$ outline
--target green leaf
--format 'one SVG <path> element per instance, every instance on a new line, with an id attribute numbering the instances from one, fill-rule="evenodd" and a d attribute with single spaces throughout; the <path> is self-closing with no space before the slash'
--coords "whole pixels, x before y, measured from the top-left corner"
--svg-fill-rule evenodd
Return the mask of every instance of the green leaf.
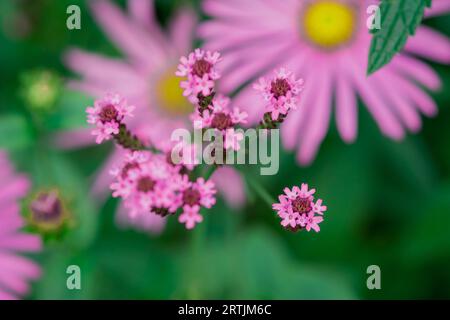
<path id="1" fill-rule="evenodd" d="M 32 134 L 27 122 L 26 118 L 19 114 L 9 114 L 5 115 L 0 115 L 0 149 L 17 150 L 29 146 L 33 139 Z"/>
<path id="2" fill-rule="evenodd" d="M 390 62 L 395 55 L 403 48 L 406 43 L 408 36 L 414 35 L 416 29 L 420 23 L 424 14 L 425 8 L 431 6 L 431 0 L 383 0 L 380 6 L 381 24 L 381 28 L 373 30 L 373 36 L 369 54 L 368 69 L 368 74 L 371 74 Z"/>

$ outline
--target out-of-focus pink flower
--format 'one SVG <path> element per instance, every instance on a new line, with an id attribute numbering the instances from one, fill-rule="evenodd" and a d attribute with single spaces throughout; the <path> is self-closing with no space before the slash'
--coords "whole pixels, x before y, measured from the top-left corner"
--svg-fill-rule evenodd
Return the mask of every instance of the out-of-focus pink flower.
<path id="1" fill-rule="evenodd" d="M 273 121 L 277 121 L 280 115 L 286 115 L 292 109 L 296 109 L 299 102 L 298 97 L 303 88 L 303 79 L 296 79 L 293 73 L 283 68 L 275 71 L 275 76 L 271 78 L 267 78 L 261 77 L 258 82 L 253 85 L 254 89 L 260 91 L 266 103 L 266 112 L 270 113 Z"/>
<path id="2" fill-rule="evenodd" d="M 181 79 L 175 75 L 180 56 L 188 54 L 192 49 L 193 35 L 197 20 L 193 10 L 185 8 L 177 12 L 169 24 L 168 30 L 162 30 L 158 24 L 152 0 L 127 0 L 128 15 L 107 0 L 98 0 L 89 2 L 94 17 L 112 42 L 117 46 L 124 55 L 123 60 L 72 48 L 65 56 L 65 63 L 73 71 L 81 75 L 81 79 L 69 81 L 69 86 L 98 98 L 102 97 L 107 92 L 118 92 L 137 108 L 134 111 L 135 116 L 127 121 L 127 127 L 140 138 L 159 148 L 161 142 L 169 140 L 174 129 L 190 127 L 189 115 L 193 110 L 192 104 L 184 97 L 180 84 Z M 108 187 L 112 180 L 109 172 L 111 167 L 120 163 L 125 151 L 117 147 L 104 164 L 95 180 L 93 190 L 99 198 L 106 196 Z M 66 148 L 82 147 L 93 143 L 89 128 L 62 132 L 58 138 L 58 144 Z M 232 189 L 221 189 L 229 203 L 234 206 L 241 204 L 244 185 L 241 177 L 237 176 L 232 183 L 225 183 L 229 176 L 221 176 L 221 186 Z M 164 219 L 147 219 L 141 224 L 152 231 L 160 231 Z M 123 225 L 137 226 L 140 220 L 126 221 L 127 213 L 122 205 L 118 213 L 118 221 Z M 155 220 L 155 228 L 150 227 Z M 219 176 L 214 175 L 214 180 Z"/>
<path id="3" fill-rule="evenodd" d="M 93 107 L 89 107 L 86 109 L 87 115 L 87 122 L 96 126 L 96 127 L 91 133 L 96 136 L 96 142 L 99 144 L 105 140 L 109 140 L 115 135 L 119 133 L 119 127 L 122 123 L 125 117 L 132 117 L 133 115 L 134 106 L 129 105 L 125 99 L 116 93 L 107 93 L 103 98 L 95 100 Z"/>
<path id="4" fill-rule="evenodd" d="M 2 181 L 0 188 L 0 300 L 15 299 L 27 294 L 30 288 L 28 281 L 38 279 L 41 274 L 40 268 L 33 262 L 29 259 L 21 256 L 18 252 L 36 252 L 40 251 L 42 246 L 40 238 L 35 235 L 26 234 L 20 230 L 25 224 L 19 213 L 19 207 L 18 200 L 26 194 L 29 188 L 29 182 L 27 178 L 15 173 L 5 153 L 0 152 L 0 181 Z"/>
<path id="5" fill-rule="evenodd" d="M 438 112 L 435 103 L 421 87 L 437 91 L 441 82 L 436 72 L 426 64 L 417 59 L 414 55 L 446 64 L 450 63 L 450 42 L 448 38 L 426 26 L 419 26 L 415 35 L 409 38 L 404 51 L 395 57 L 391 63 L 370 77 L 366 76 L 367 60 L 371 37 L 366 25 L 367 16 L 366 9 L 370 4 L 379 4 L 374 0 L 326 0 L 263 0 L 204 0 L 203 10 L 213 18 L 204 22 L 199 29 L 199 34 L 205 41 L 204 48 L 223 52 L 223 61 L 221 65 L 222 79 L 218 85 L 221 92 L 228 94 L 243 86 L 234 101 L 248 112 L 250 122 L 258 122 L 265 111 L 264 104 L 257 99 L 257 93 L 247 84 L 258 77 L 270 75 L 273 69 L 284 66 L 305 78 L 307 83 L 298 110 L 287 119 L 281 127 L 283 142 L 287 149 L 297 149 L 297 158 L 301 164 L 309 164 L 314 158 L 328 130 L 334 101 L 337 127 L 342 138 L 347 142 L 353 142 L 357 135 L 357 94 L 361 97 L 384 135 L 397 140 L 403 137 L 406 129 L 415 132 L 421 128 L 420 112 L 430 117 Z M 450 10 L 447 0 L 434 0 L 431 9 L 426 11 L 426 16 L 441 14 Z"/>
<path id="6" fill-rule="evenodd" d="M 314 203 L 314 197 L 315 189 L 309 189 L 307 184 L 302 183 L 300 188 L 296 185 L 292 189 L 286 188 L 284 190 L 285 195 L 280 195 L 278 198 L 280 202 L 272 205 L 273 209 L 277 211 L 279 217 L 282 218 L 281 225 L 289 230 L 296 231 L 303 229 L 307 229 L 308 233 L 311 229 L 317 232 L 321 231 L 319 225 L 323 220 L 323 212 L 327 210 L 327 207 L 323 205 L 323 201 L 319 199 Z"/>

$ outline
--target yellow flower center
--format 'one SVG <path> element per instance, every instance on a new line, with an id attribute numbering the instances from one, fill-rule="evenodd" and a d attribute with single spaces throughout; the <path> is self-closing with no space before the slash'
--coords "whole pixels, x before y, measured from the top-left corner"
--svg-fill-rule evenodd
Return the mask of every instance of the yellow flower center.
<path id="1" fill-rule="evenodd" d="M 160 108 L 169 113 L 173 115 L 183 115 L 191 113 L 193 110 L 193 106 L 189 102 L 183 95 L 183 91 L 180 87 L 180 83 L 183 79 L 176 76 L 174 70 L 170 69 L 170 70 L 162 75 L 156 85 L 155 91 L 156 98 Z"/>
<path id="2" fill-rule="evenodd" d="M 356 22 L 355 8 L 349 4 L 336 0 L 319 0 L 307 4 L 303 14 L 302 27 L 304 35 L 313 43 L 320 47 L 327 49 L 333 49 L 342 45 L 350 41 L 354 33 Z"/>

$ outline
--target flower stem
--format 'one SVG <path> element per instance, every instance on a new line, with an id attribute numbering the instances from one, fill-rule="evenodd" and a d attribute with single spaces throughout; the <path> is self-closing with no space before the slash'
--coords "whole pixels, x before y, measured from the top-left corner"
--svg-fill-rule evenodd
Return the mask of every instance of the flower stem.
<path id="1" fill-rule="evenodd" d="M 209 165 L 204 171 L 203 177 L 205 180 L 205 181 L 209 180 L 209 179 L 218 167 L 217 165 Z"/>
<path id="2" fill-rule="evenodd" d="M 250 187 L 258 194 L 260 198 L 264 200 L 269 206 L 271 208 L 272 208 L 272 204 L 276 202 L 275 201 L 271 195 L 269 193 L 263 186 L 256 182 L 250 179 L 248 179 L 247 182 Z"/>
<path id="3" fill-rule="evenodd" d="M 263 118 L 260 123 L 256 128 L 257 129 L 275 129 L 283 122 L 286 117 L 286 115 L 280 114 L 277 120 L 273 120 L 271 115 L 272 114 L 268 112 L 264 114 Z"/>
<path id="4" fill-rule="evenodd" d="M 119 129 L 119 133 L 115 135 L 114 136 L 115 141 L 120 145 L 126 149 L 129 149 L 134 151 L 137 150 L 141 150 L 145 149 L 145 147 L 143 143 L 138 139 L 136 135 L 132 134 L 127 128 L 125 124 L 120 124 Z"/>

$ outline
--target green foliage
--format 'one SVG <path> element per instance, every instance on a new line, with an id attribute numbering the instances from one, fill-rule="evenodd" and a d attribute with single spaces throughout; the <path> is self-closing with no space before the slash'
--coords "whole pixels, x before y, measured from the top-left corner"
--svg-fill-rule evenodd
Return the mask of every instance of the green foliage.
<path id="1" fill-rule="evenodd" d="M 28 125 L 27 120 L 25 117 L 18 113 L 10 113 L 6 114 L 0 115 L 0 149 L 15 150 L 28 147 L 32 143 L 33 139 L 32 131 Z"/>
<path id="2" fill-rule="evenodd" d="M 372 74 L 390 62 L 395 55 L 400 52 L 406 43 L 408 36 L 413 35 L 422 20 L 425 8 L 431 6 L 431 0 L 382 0 L 380 7 L 381 23 L 381 29 L 373 29 L 373 36 L 369 54 L 368 65 L 368 74 Z"/>

